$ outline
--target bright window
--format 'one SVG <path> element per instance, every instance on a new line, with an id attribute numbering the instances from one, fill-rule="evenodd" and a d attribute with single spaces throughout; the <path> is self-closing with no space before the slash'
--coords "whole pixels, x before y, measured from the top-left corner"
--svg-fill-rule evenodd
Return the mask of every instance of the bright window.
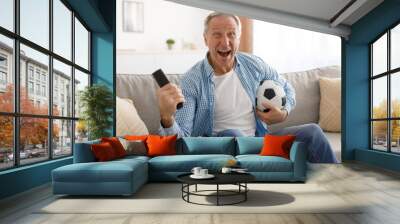
<path id="1" fill-rule="evenodd" d="M 398 87 L 400 86 L 400 25 L 398 25 L 391 29 L 390 29 L 371 43 L 370 47 L 371 57 L 371 74 L 370 78 L 371 86 L 371 143 L 371 149 L 395 153 L 400 153 L 400 91 Z"/>
<path id="2" fill-rule="evenodd" d="M 90 32 L 82 21 L 76 17 L 75 13 L 63 0 L 19 0 L 19 12 L 14 15 L 14 0 L 0 0 L 0 26 L 5 29 L 0 29 L 0 170 L 2 170 L 45 161 L 60 157 L 72 155 L 76 122 L 79 118 L 79 113 L 74 112 L 74 104 L 78 98 L 77 93 L 82 89 L 67 88 L 71 86 L 88 86 L 90 82 Z M 86 130 L 80 129 L 81 140 L 87 139 Z M 17 70 L 14 58 L 19 58 Z M 20 21 L 15 29 L 13 21 Z M 17 76 L 18 86 L 15 85 L 14 76 Z M 13 18 L 19 14 L 20 18 Z M 14 99 L 14 95 L 20 96 Z M 19 49 L 18 53 L 14 49 Z M 19 94 L 14 93 L 19 90 Z M 19 131 L 14 133 L 14 129 Z"/>

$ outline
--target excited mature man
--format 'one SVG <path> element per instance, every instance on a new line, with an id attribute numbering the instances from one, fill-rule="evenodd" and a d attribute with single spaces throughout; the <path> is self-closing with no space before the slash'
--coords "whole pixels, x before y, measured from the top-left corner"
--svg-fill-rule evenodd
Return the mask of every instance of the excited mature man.
<path id="1" fill-rule="evenodd" d="M 213 12 L 205 19 L 204 28 L 204 40 L 209 50 L 205 59 L 199 62 L 186 72 L 180 83 L 181 89 L 172 83 L 161 88 L 157 91 L 161 120 L 160 135 L 173 135 L 177 133 L 179 137 L 190 136 L 263 136 L 268 133 L 268 125 L 284 121 L 295 104 L 295 93 L 293 87 L 261 59 L 253 55 L 238 52 L 241 32 L 241 25 L 238 17 L 231 14 Z M 320 127 L 315 124 L 306 124 L 301 126 L 288 127 L 272 134 L 280 135 L 289 134 L 296 135 L 296 139 L 306 143 L 310 162 L 317 162 L 336 163 L 337 161 L 330 145 Z M 271 110 L 267 112 L 262 112 L 256 109 L 255 105 L 256 91 L 260 82 L 266 79 L 275 80 L 283 86 L 288 100 L 283 110 L 272 105 L 263 105 Z M 176 105 L 180 102 L 184 102 L 184 106 L 177 112 Z"/>

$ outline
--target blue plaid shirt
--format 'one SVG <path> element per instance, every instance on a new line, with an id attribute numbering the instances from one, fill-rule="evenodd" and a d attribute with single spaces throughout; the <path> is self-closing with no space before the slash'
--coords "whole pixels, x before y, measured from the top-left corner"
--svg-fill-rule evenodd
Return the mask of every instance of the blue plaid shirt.
<path id="1" fill-rule="evenodd" d="M 185 102 L 182 108 L 176 112 L 174 125 L 167 128 L 160 127 L 159 131 L 160 135 L 173 135 L 178 134 L 178 137 L 195 136 L 211 136 L 212 134 L 214 123 L 214 84 L 212 79 L 214 72 L 206 56 L 206 58 L 196 64 L 188 71 L 184 75 L 180 82 L 180 87 L 185 98 Z M 255 112 L 255 105 L 256 91 L 261 81 L 267 79 L 276 81 L 282 84 L 286 93 L 287 101 L 285 108 L 289 113 L 295 105 L 295 93 L 293 87 L 272 68 L 267 65 L 262 59 L 256 56 L 243 53 L 236 53 L 236 61 L 234 69 L 238 76 L 246 92 L 249 96 L 252 102 L 254 114 L 256 121 L 256 131 L 255 136 L 263 136 L 268 132 L 267 125 L 259 119 Z"/>

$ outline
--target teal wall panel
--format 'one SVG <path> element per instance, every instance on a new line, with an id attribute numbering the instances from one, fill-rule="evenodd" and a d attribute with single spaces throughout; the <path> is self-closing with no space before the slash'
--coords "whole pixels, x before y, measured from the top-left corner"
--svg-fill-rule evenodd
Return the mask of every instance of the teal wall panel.
<path id="1" fill-rule="evenodd" d="M 98 83 L 108 86 L 113 93 L 115 99 L 115 96 L 115 60 L 115 48 L 114 33 L 93 33 L 92 36 L 92 80 L 93 84 Z M 113 121 L 113 126 L 109 130 L 110 135 L 115 135 L 115 121 L 116 123 L 115 114 L 115 108 L 114 106 L 112 119 Z"/>
<path id="2" fill-rule="evenodd" d="M 67 165 L 72 163 L 72 157 L 57 160 L 49 161 L 43 163 L 31 165 L 10 170 L 0 172 L 0 180 L 1 186 L 0 195 L 0 199 L 11 196 L 13 195 L 30 189 L 47 183 L 51 180 L 51 171 L 56 168 L 62 166 Z"/>
<path id="3" fill-rule="evenodd" d="M 374 150 L 369 150 L 366 148 L 362 149 L 356 149 L 355 152 L 355 160 L 367 163 L 371 165 L 380 167 L 400 172 L 400 155 L 393 154 Z"/>
<path id="4" fill-rule="evenodd" d="M 79 15 L 92 33 L 92 48 L 91 55 L 92 59 L 91 70 L 93 75 L 92 82 L 97 83 L 103 83 L 110 87 L 115 96 L 115 76 L 116 72 L 115 63 L 116 15 L 116 0 L 65 0 Z M 51 171 L 56 168 L 62 166 L 67 165 L 72 163 L 72 157 L 62 159 L 49 161 L 41 163 L 17 168 L 4 171 L 0 171 L 0 199 L 16 194 L 47 183 L 51 180 Z M 113 123 L 113 127 L 110 127 L 110 132 L 115 132 L 115 110 L 114 108 Z"/>
<path id="5" fill-rule="evenodd" d="M 354 149 L 358 147 L 368 148 L 369 124 L 369 105 L 368 64 L 369 63 L 368 56 L 368 45 L 354 45 L 346 44 L 344 50 L 346 67 L 344 67 L 345 71 L 344 77 L 343 75 L 346 100 L 344 100 L 345 108 L 343 119 L 345 120 L 345 130 L 343 134 L 345 141 L 343 145 L 342 158 L 345 160 L 354 160 Z"/>
<path id="6" fill-rule="evenodd" d="M 369 150 L 370 133 L 369 114 L 370 101 L 369 94 L 369 56 L 369 44 L 385 31 L 400 21 L 400 0 L 386 0 L 356 23 L 351 28 L 351 34 L 348 40 L 343 40 L 342 53 L 343 87 L 343 98 L 344 106 L 342 110 L 343 123 L 343 137 L 342 141 L 343 145 L 343 160 L 355 160 L 360 161 L 385 168 L 395 170 L 399 170 L 400 164 L 400 160 L 398 160 L 398 156 L 386 153 L 383 154 Z M 395 165 L 393 161 L 397 161 L 397 165 Z"/>

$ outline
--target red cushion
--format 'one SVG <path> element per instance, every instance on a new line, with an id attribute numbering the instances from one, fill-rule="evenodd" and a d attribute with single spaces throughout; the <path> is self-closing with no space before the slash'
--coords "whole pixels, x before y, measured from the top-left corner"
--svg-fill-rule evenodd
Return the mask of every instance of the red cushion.
<path id="1" fill-rule="evenodd" d="M 126 151 L 121 143 L 117 137 L 103 137 L 101 140 L 101 142 L 106 142 L 110 143 L 115 152 L 115 154 L 117 157 L 118 158 L 125 157 L 126 155 Z"/>
<path id="2" fill-rule="evenodd" d="M 107 161 L 112 160 L 117 158 L 117 157 L 114 150 L 112 146 L 109 142 L 104 142 L 97 144 L 93 144 L 91 145 L 91 149 L 97 161 Z"/>
<path id="3" fill-rule="evenodd" d="M 147 138 L 146 142 L 148 147 L 148 156 L 155 157 L 153 156 L 170 155 L 175 155 L 176 153 L 176 143 L 177 135 L 169 136 L 168 136 L 149 135 Z"/>
<path id="4" fill-rule="evenodd" d="M 260 155 L 265 156 L 278 156 L 283 157 L 289 159 L 290 157 L 290 149 L 296 137 L 293 135 L 273 136 L 275 135 L 266 135 L 265 134 L 263 147 L 260 153 Z"/>

